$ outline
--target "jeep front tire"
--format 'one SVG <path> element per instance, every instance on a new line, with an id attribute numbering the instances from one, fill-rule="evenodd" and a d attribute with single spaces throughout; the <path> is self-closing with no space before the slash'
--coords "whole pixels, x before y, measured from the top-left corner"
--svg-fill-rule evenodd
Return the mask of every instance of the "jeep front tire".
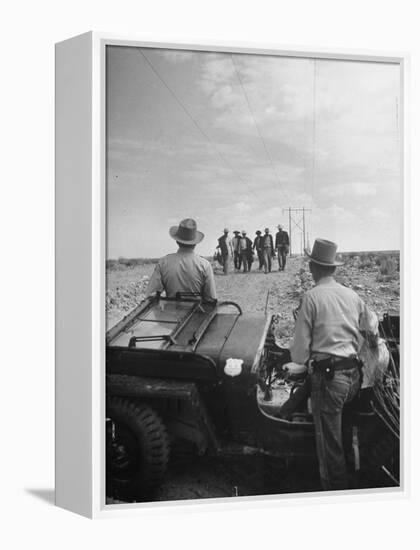
<path id="1" fill-rule="evenodd" d="M 163 423 L 159 416 L 150 406 L 119 397 L 111 397 L 107 404 L 106 455 L 106 490 L 107 496 L 124 500 L 146 500 L 150 498 L 154 491 L 161 483 L 167 468 L 169 453 L 169 444 L 167 432 Z"/>

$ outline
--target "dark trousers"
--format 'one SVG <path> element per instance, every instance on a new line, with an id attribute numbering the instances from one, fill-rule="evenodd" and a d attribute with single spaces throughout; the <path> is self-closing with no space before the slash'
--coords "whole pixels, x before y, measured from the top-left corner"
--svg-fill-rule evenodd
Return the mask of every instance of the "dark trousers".
<path id="1" fill-rule="evenodd" d="M 241 256 L 239 252 L 238 251 L 234 251 L 234 267 L 239 270 L 241 266 Z"/>
<path id="2" fill-rule="evenodd" d="M 281 246 L 277 247 L 279 269 L 284 270 L 286 265 L 287 251 L 287 250 L 286 246 Z"/>
<path id="3" fill-rule="evenodd" d="M 311 399 L 312 411 L 315 428 L 316 443 L 321 482 L 323 490 L 336 490 L 348 488 L 346 465 L 342 434 L 342 414 L 344 405 L 352 400 L 358 392 L 360 387 L 360 378 L 359 371 L 357 367 L 349 369 L 336 371 L 332 380 L 327 380 L 322 372 L 314 372 L 311 376 Z"/>
<path id="4" fill-rule="evenodd" d="M 262 269 L 264 265 L 263 250 L 261 249 L 257 249 L 257 252 L 259 264 L 259 268 L 260 270 Z"/>
<path id="5" fill-rule="evenodd" d="M 253 255 L 252 251 L 248 251 L 247 253 L 248 271 L 251 271 L 251 269 L 253 261 Z"/>
<path id="6" fill-rule="evenodd" d="M 222 263 L 224 275 L 228 273 L 229 261 L 229 255 L 227 254 L 222 254 Z"/>
<path id="7" fill-rule="evenodd" d="M 249 263 L 249 258 L 248 251 L 244 250 L 245 251 L 241 251 L 240 261 L 242 262 L 243 267 L 243 271 L 245 272 L 249 271 L 250 268 Z"/>

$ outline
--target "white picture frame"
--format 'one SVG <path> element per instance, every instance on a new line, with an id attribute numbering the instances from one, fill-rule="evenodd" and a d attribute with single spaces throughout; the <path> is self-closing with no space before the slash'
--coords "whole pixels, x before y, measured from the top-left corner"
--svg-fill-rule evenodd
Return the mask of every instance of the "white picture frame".
<path id="1" fill-rule="evenodd" d="M 401 68 L 401 130 L 402 186 L 401 211 L 407 213 L 409 204 L 407 118 L 408 95 L 407 78 L 410 58 L 405 54 L 297 48 L 272 45 L 258 45 L 223 43 L 192 44 L 153 42 L 101 33 L 90 32 L 56 44 L 56 505 L 90 518 L 108 517 L 125 513 L 136 513 L 165 506 L 181 506 L 178 502 L 166 503 L 106 505 L 105 488 L 105 223 L 105 48 L 109 45 L 118 45 L 241 53 L 327 59 L 367 61 L 399 64 Z M 401 487 L 383 492 L 394 498 L 408 493 L 409 471 L 406 428 L 407 424 L 409 366 L 406 361 L 405 340 L 408 303 L 405 287 L 407 272 L 405 268 L 402 278 L 402 361 L 404 365 L 402 380 L 402 440 Z M 267 505 L 302 497 L 302 495 L 280 495 L 275 497 L 242 497 L 238 499 L 213 499 L 204 505 L 233 506 L 252 501 L 256 505 Z M 403 247 L 401 251 L 402 265 L 406 266 L 406 251 L 408 216 L 404 216 L 402 223 Z M 363 496 L 356 492 L 345 497 L 352 499 L 375 497 L 376 491 L 364 491 Z M 339 497 L 328 494 L 318 494 L 305 497 L 314 500 L 328 496 L 334 499 Z M 203 501 L 182 502 L 182 506 L 202 505 Z"/>

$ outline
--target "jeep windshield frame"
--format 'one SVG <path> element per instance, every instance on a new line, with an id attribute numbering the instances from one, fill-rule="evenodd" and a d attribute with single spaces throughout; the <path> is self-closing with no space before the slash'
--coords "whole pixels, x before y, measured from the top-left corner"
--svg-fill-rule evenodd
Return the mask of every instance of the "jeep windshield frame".
<path id="1" fill-rule="evenodd" d="M 238 316 L 242 315 L 242 309 L 234 302 L 223 302 L 219 303 L 215 300 L 204 300 L 198 295 L 190 293 L 178 293 L 176 297 L 170 298 L 162 298 L 158 295 L 148 298 L 108 331 L 106 339 L 107 346 L 118 347 L 127 347 L 131 349 L 137 349 L 137 343 L 142 343 L 148 348 L 154 348 L 165 349 L 178 344 L 177 337 L 194 317 L 203 314 L 204 318 L 197 326 L 185 345 L 194 351 L 221 307 L 233 305 L 238 311 Z"/>

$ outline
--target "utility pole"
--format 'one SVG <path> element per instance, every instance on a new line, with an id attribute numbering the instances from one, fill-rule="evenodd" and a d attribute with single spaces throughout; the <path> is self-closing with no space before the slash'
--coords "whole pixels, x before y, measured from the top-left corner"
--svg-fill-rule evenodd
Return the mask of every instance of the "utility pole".
<path id="1" fill-rule="evenodd" d="M 302 209 L 303 217 L 302 215 L 303 223 L 303 253 L 305 249 L 306 248 L 305 241 L 306 232 L 305 231 L 305 209 L 303 206 Z"/>
<path id="2" fill-rule="evenodd" d="M 290 245 L 289 243 L 290 251 L 290 255 L 292 255 L 292 222 L 301 233 L 301 244 L 303 241 L 303 251 L 300 252 L 303 254 L 306 247 L 305 239 L 307 234 L 306 230 L 306 226 L 305 213 L 310 212 L 312 210 L 305 207 L 298 208 L 294 208 L 290 207 L 283 209 L 283 212 L 288 212 L 289 218 L 289 235 Z M 293 214 L 297 215 L 299 219 L 297 221 L 294 217 Z"/>

